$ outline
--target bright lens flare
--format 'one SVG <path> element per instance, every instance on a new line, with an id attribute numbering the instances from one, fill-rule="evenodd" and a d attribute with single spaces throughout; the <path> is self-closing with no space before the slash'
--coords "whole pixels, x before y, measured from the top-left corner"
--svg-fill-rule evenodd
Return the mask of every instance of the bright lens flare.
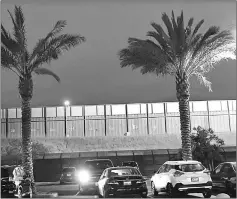
<path id="1" fill-rule="evenodd" d="M 81 170 L 78 174 L 79 181 L 82 183 L 85 183 L 89 181 L 90 177 L 90 175 L 88 171 L 84 170 L 82 172 Z"/>

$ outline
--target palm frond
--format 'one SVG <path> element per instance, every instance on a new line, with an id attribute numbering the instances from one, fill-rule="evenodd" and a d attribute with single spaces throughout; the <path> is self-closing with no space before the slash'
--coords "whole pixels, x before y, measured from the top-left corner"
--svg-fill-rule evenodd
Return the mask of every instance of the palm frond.
<path id="1" fill-rule="evenodd" d="M 203 85 L 209 89 L 209 92 L 212 92 L 212 88 L 211 87 L 212 83 L 209 81 L 207 79 L 204 75 L 205 74 L 200 73 L 196 72 L 198 73 L 194 73 L 195 77 L 196 75 L 201 85 Z"/>
<path id="2" fill-rule="evenodd" d="M 176 41 L 175 34 L 173 29 L 172 24 L 167 14 L 165 13 L 162 14 L 162 19 L 164 23 L 165 24 L 168 31 L 169 36 L 171 39 L 172 40 Z"/>
<path id="3" fill-rule="evenodd" d="M 126 48 L 119 51 L 118 55 L 120 59 L 120 63 L 121 67 L 126 67 L 130 66 L 133 70 L 140 68 L 142 74 L 150 73 L 154 73 L 158 75 L 162 75 L 171 74 L 175 73 L 175 69 L 171 63 L 169 64 L 168 58 L 166 54 L 164 54 L 162 49 L 156 44 L 150 40 L 142 40 L 134 38 L 129 38 L 128 40 L 129 46 Z"/>
<path id="4" fill-rule="evenodd" d="M 44 53 L 44 51 L 47 45 L 48 40 L 56 37 L 58 33 L 60 33 L 66 25 L 67 24 L 65 20 L 60 20 L 55 23 L 57 24 L 55 24 L 53 29 L 47 34 L 45 38 L 41 39 L 40 38 L 33 50 L 32 54 L 30 55 L 29 62 L 30 62 L 35 58 L 37 54 L 39 55 L 43 53 Z"/>
<path id="5" fill-rule="evenodd" d="M 195 27 L 193 33 L 192 32 L 192 36 L 193 38 L 198 31 L 204 22 L 203 18 Z"/>
<path id="6" fill-rule="evenodd" d="M 17 76 L 21 76 L 22 74 L 20 69 L 18 68 L 17 63 L 15 60 L 15 58 L 11 52 L 3 46 L 1 46 L 1 66 L 3 69 L 7 69 L 13 71 Z"/>
<path id="7" fill-rule="evenodd" d="M 170 38 L 169 37 L 165 32 L 161 26 L 162 25 L 157 24 L 154 22 L 152 22 L 151 25 L 157 32 L 161 37 L 162 38 L 170 45 L 171 41 L 170 43 Z"/>
<path id="8" fill-rule="evenodd" d="M 200 50 L 201 50 L 202 47 L 209 38 L 213 36 L 218 34 L 220 30 L 220 28 L 215 26 L 211 26 L 213 27 L 210 27 L 207 31 L 202 37 L 200 41 L 196 46 L 193 53 L 193 57 L 195 57 L 196 53 Z"/>
<path id="9" fill-rule="evenodd" d="M 23 9 L 19 6 L 20 7 L 15 6 L 14 12 L 15 16 L 15 19 L 12 14 L 8 9 L 8 11 L 10 16 L 14 27 L 13 30 L 14 30 L 13 33 L 15 37 L 16 40 L 23 50 L 26 48 L 26 40 L 25 29 L 24 20 L 25 22 L 24 16 L 22 10 Z"/>
<path id="10" fill-rule="evenodd" d="M 196 56 L 192 58 L 192 67 L 189 68 L 188 72 L 191 76 L 192 73 L 203 71 L 201 72 L 206 73 L 210 71 L 214 66 L 214 65 L 222 60 L 226 60 L 231 59 L 235 60 L 236 58 L 236 44 L 234 39 L 230 31 L 222 31 L 214 37 L 209 39 L 196 54 Z"/>
<path id="11" fill-rule="evenodd" d="M 186 38 L 186 39 L 191 35 L 192 27 L 194 20 L 194 18 L 190 18 L 188 22 L 188 24 L 185 30 Z"/>
<path id="12" fill-rule="evenodd" d="M 36 58 L 34 62 L 30 65 L 30 69 L 31 71 L 41 65 L 46 63 L 49 64 L 53 60 L 57 60 L 62 53 L 66 51 L 67 51 L 73 47 L 74 47 L 85 41 L 85 37 L 78 35 L 64 34 L 57 37 L 53 38 L 49 41 L 45 47 L 44 51 L 39 53 Z"/>
<path id="13" fill-rule="evenodd" d="M 57 75 L 52 71 L 46 68 L 41 68 L 43 67 L 39 68 L 34 68 L 33 73 L 37 74 L 38 75 L 49 75 L 53 77 L 59 82 L 60 82 L 60 79 L 58 75 Z"/>
<path id="14" fill-rule="evenodd" d="M 11 53 L 16 54 L 14 53 L 19 53 L 21 49 L 19 44 L 13 39 L 8 31 L 6 31 L 6 30 L 2 24 L 1 25 L 1 42 L 4 47 L 8 49 Z"/>

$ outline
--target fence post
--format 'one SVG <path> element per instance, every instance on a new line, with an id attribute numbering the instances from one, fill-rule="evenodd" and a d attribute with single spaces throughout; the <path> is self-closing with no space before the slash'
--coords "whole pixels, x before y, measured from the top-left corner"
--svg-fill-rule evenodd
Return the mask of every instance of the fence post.
<path id="1" fill-rule="evenodd" d="M 207 100 L 207 106 L 208 120 L 208 125 L 210 129 L 210 117 L 209 108 L 209 104 Z"/>
<path id="2" fill-rule="evenodd" d="M 47 137 L 47 118 L 46 111 L 46 107 L 43 107 L 44 115 L 44 127 L 45 133 L 45 137 Z"/>
<path id="3" fill-rule="evenodd" d="M 104 117 L 105 131 L 105 137 L 107 134 L 107 127 L 106 114 L 106 105 L 104 105 Z"/>
<path id="4" fill-rule="evenodd" d="M 230 112 L 229 105 L 229 101 L 227 99 L 227 105 L 228 115 L 229 125 L 229 129 L 231 133 L 231 123 Z"/>
<path id="5" fill-rule="evenodd" d="M 64 121 L 65 131 L 64 134 L 65 132 L 65 137 L 67 137 L 67 108 L 68 107 L 64 106 Z"/>
<path id="6" fill-rule="evenodd" d="M 8 126 L 8 121 L 9 123 L 8 118 L 8 109 L 4 109 L 6 110 L 6 116 L 5 114 L 6 120 L 6 138 L 8 138 L 9 129 Z"/>
<path id="7" fill-rule="evenodd" d="M 86 135 L 86 123 L 85 110 L 85 106 L 83 106 L 83 112 L 84 126 L 84 138 Z"/>
<path id="8" fill-rule="evenodd" d="M 147 124 L 147 133 L 149 136 L 150 131 L 149 133 L 149 112 L 148 105 L 146 102 L 146 110 Z M 140 104 L 140 106 L 141 106 L 141 105 Z"/>
<path id="9" fill-rule="evenodd" d="M 166 108 L 167 104 L 165 103 L 163 103 L 164 107 L 164 114 L 165 128 L 165 133 L 167 133 L 167 114 L 166 116 L 167 112 L 167 106 Z"/>
<path id="10" fill-rule="evenodd" d="M 125 109 L 126 113 L 125 111 L 126 115 L 126 129 L 128 133 L 129 131 L 128 118 L 128 108 L 126 103 L 125 105 Z"/>

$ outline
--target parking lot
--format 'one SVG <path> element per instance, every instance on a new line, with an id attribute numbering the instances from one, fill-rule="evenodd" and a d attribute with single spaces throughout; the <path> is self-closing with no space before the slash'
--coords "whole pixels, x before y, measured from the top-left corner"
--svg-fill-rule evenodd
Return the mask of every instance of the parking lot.
<path id="1" fill-rule="evenodd" d="M 47 183 L 48 182 L 43 183 L 36 183 L 37 187 L 37 191 L 42 192 L 57 192 L 60 198 L 61 197 L 66 197 L 70 196 L 70 198 L 98 198 L 98 196 L 96 195 L 82 195 L 78 194 L 78 185 L 76 184 L 70 184 L 60 185 L 59 182 Z M 168 198 L 168 196 L 164 193 L 160 193 L 158 196 L 154 197 L 151 190 L 150 182 L 148 179 L 147 183 L 149 191 L 148 193 L 148 197 L 151 198 Z M 202 194 L 190 194 L 185 198 L 203 198 Z M 215 195 L 218 194 L 214 192 L 214 196 L 213 194 L 211 198 L 215 198 Z M 180 198 L 184 198 L 184 196 L 183 196 Z"/>

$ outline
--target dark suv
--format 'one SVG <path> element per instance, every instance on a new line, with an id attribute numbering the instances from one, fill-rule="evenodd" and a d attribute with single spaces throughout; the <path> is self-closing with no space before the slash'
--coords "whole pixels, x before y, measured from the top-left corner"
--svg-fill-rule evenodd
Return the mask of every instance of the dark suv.
<path id="1" fill-rule="evenodd" d="M 93 160 L 86 160 L 82 167 L 79 171 L 78 173 L 79 181 L 79 192 L 80 194 L 84 194 L 86 191 L 87 193 L 90 191 L 96 192 L 97 190 L 97 183 L 101 175 L 106 168 L 112 167 L 114 166 L 112 161 L 109 159 L 95 159 Z"/>
<path id="2" fill-rule="evenodd" d="M 122 166 L 133 167 L 139 170 L 140 170 L 137 162 L 135 161 L 123 161 L 122 164 Z"/>
<path id="3" fill-rule="evenodd" d="M 75 167 L 65 167 L 64 169 L 63 167 L 62 173 L 60 179 L 60 184 L 69 183 L 75 183 L 77 182 L 76 169 Z"/>

